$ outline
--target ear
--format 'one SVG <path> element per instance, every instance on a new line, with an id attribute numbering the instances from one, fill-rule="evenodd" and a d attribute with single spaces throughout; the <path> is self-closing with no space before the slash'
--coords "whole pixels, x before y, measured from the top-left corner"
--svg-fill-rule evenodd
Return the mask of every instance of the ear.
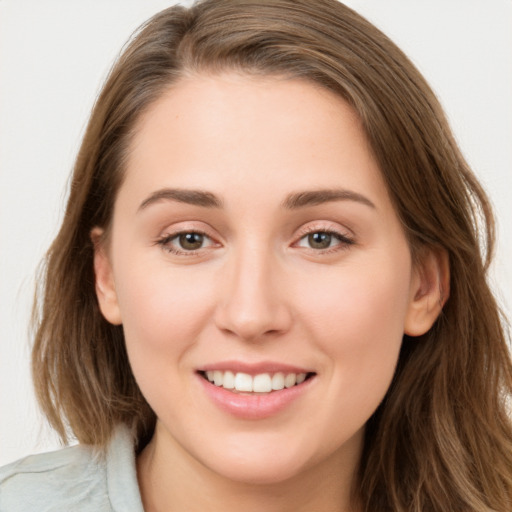
<path id="1" fill-rule="evenodd" d="M 413 269 L 413 276 L 411 282 L 411 296 L 406 318 L 404 332 L 410 336 L 419 336 L 426 333 L 432 326 L 438 317 L 449 296 L 450 279 L 449 268 L 449 258 L 446 250 L 429 248 L 421 252 Z"/>
<path id="2" fill-rule="evenodd" d="M 94 261 L 95 283 L 95 288 L 100 310 L 107 321 L 115 325 L 120 325 L 122 322 L 111 264 L 103 236 L 104 232 L 103 229 L 95 227 L 90 234 L 94 249 Z"/>

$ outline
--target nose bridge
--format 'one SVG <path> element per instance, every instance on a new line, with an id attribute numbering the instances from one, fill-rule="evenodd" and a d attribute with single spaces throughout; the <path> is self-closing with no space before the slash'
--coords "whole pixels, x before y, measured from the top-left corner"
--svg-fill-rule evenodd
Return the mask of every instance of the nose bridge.
<path id="1" fill-rule="evenodd" d="M 256 339 L 265 334 L 285 331 L 289 326 L 291 318 L 284 297 L 279 269 L 279 263 L 271 248 L 267 245 L 248 240 L 247 242 L 234 249 L 227 265 L 225 276 L 226 280 L 222 287 L 223 293 L 218 305 L 217 318 L 217 324 L 219 328 L 229 331 L 244 339 Z"/>

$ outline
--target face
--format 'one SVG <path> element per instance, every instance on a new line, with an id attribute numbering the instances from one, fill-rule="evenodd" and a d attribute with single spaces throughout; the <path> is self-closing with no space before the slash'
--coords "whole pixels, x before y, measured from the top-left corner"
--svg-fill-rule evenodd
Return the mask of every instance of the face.
<path id="1" fill-rule="evenodd" d="M 382 400 L 393 376 L 404 332 L 424 330 L 417 312 L 422 283 L 412 266 L 408 244 L 357 116 L 344 100 L 305 81 L 225 75 L 188 77 L 172 87 L 140 118 L 127 162 L 126 178 L 116 200 L 109 244 L 96 252 L 97 291 L 102 312 L 111 323 L 123 323 L 130 363 L 141 390 L 158 417 L 156 441 L 161 450 L 222 477 L 250 482 L 280 482 L 326 464 L 335 472 L 358 463 L 365 423 Z"/>

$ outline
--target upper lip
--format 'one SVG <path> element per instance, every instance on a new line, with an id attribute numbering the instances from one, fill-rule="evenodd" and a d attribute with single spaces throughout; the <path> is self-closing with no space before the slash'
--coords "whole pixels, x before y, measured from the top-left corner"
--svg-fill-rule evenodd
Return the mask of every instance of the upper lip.
<path id="1" fill-rule="evenodd" d="M 255 375 L 265 373 L 297 373 L 315 373 L 312 369 L 275 361 L 245 362 L 232 360 L 234 361 L 224 361 L 206 364 L 197 369 L 198 372 L 215 371 L 231 371 L 235 373 L 245 373 L 251 375 Z"/>

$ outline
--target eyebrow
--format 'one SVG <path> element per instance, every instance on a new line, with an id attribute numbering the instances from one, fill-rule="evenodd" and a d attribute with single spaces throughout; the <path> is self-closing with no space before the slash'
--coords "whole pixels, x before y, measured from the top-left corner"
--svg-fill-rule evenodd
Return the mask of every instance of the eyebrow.
<path id="1" fill-rule="evenodd" d="M 293 210 L 311 206 L 314 206 L 329 202 L 349 200 L 357 202 L 375 209 L 376 207 L 372 201 L 363 195 L 356 192 L 344 189 L 324 189 L 320 190 L 307 191 L 294 193 L 289 195 L 282 204 L 284 208 Z"/>
<path id="2" fill-rule="evenodd" d="M 317 190 L 292 193 L 280 205 L 286 209 L 294 210 L 312 206 L 315 206 L 329 202 L 349 200 L 361 203 L 372 208 L 376 208 L 374 203 L 366 197 L 356 192 L 344 189 L 323 189 Z M 142 210 L 155 203 L 163 201 L 174 201 L 207 208 L 223 208 L 223 201 L 213 193 L 199 190 L 163 188 L 154 192 L 140 204 L 138 211 Z"/>
<path id="3" fill-rule="evenodd" d="M 173 201 L 209 208 L 222 208 L 223 202 L 215 195 L 209 192 L 199 190 L 175 189 L 164 188 L 154 192 L 140 204 L 138 211 L 142 210 L 155 203 L 165 200 Z"/>

